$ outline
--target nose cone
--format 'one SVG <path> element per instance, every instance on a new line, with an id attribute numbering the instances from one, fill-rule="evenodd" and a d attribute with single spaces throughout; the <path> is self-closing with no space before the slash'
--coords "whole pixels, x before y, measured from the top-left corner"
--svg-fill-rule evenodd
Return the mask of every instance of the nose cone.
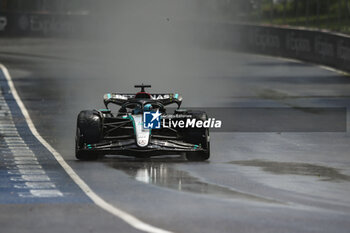
<path id="1" fill-rule="evenodd" d="M 136 144 L 140 147 L 144 147 L 148 146 L 150 137 L 150 129 L 144 129 L 143 123 L 143 119 L 141 114 L 137 115 L 133 115 L 131 116 L 133 120 L 134 126 L 134 130 L 136 138 Z"/>

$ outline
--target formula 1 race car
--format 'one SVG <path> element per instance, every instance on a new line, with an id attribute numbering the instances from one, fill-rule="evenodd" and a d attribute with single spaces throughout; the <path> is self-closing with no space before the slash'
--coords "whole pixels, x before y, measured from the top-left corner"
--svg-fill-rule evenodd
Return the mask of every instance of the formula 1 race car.
<path id="1" fill-rule="evenodd" d="M 210 155 L 209 128 L 204 126 L 202 122 L 209 121 L 206 113 L 202 111 L 193 111 L 180 108 L 182 101 L 182 97 L 177 94 L 152 94 L 145 92 L 145 88 L 150 88 L 151 85 L 135 85 L 135 88 L 141 88 L 141 91 L 135 94 L 125 94 L 109 93 L 104 95 L 104 99 L 105 109 L 80 111 L 77 119 L 76 142 L 75 150 L 76 152 L 76 158 L 80 160 L 94 160 L 104 155 L 111 154 L 116 154 L 147 158 L 153 156 L 171 154 L 185 154 L 188 161 L 203 161 L 209 159 Z M 168 114 L 165 107 L 175 103 L 177 107 L 172 114 Z M 114 113 L 108 108 L 109 104 L 115 104 L 120 106 L 118 112 Z"/>

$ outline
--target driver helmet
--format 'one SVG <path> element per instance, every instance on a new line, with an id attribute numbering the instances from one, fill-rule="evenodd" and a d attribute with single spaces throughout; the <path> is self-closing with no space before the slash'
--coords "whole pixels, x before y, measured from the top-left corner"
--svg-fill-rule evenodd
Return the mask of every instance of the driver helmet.
<path id="1" fill-rule="evenodd" d="M 152 105 L 151 104 L 147 104 L 144 106 L 144 110 L 149 111 L 153 110 L 152 109 Z"/>

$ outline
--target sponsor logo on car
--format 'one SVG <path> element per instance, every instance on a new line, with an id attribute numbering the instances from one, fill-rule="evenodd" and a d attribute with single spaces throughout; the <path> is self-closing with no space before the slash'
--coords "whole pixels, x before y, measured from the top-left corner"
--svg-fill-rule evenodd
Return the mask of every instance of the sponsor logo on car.
<path id="1" fill-rule="evenodd" d="M 170 95 L 166 94 L 162 95 L 164 94 L 151 94 L 151 98 L 155 100 L 164 99 L 169 99 L 170 97 Z"/>
<path id="2" fill-rule="evenodd" d="M 135 98 L 135 94 L 123 94 L 113 93 L 109 93 L 104 96 L 104 99 L 114 99 L 127 100 L 133 98 Z M 165 99 L 178 98 L 178 94 L 150 94 L 151 98 L 155 100 L 161 100 Z"/>

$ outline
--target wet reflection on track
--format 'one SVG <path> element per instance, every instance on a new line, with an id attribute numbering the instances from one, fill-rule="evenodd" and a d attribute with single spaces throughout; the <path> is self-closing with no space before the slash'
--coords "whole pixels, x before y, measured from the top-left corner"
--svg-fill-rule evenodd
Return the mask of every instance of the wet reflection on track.
<path id="1" fill-rule="evenodd" d="M 145 160 L 129 158 L 110 158 L 105 160 L 107 165 L 124 172 L 138 181 L 145 183 L 175 190 L 185 192 L 209 195 L 224 198 L 230 198 L 228 199 L 237 198 L 246 199 L 263 202 L 276 202 L 276 201 L 261 197 L 237 191 L 231 188 L 206 182 L 197 177 L 190 174 L 190 172 L 176 169 L 176 164 L 187 163 L 187 161 L 181 158 L 154 158 Z M 206 165 L 209 162 L 202 162 L 200 163 L 196 163 L 196 166 Z"/>
<path id="2" fill-rule="evenodd" d="M 263 169 L 264 171 L 273 173 L 274 174 L 279 174 L 283 175 L 290 174 L 295 175 L 314 176 L 318 177 L 322 181 L 333 181 L 337 182 L 344 181 L 350 181 L 350 176 L 341 173 L 335 168 L 305 163 L 287 162 L 281 162 L 262 160 L 248 160 L 244 161 L 233 161 L 228 163 L 232 164 L 246 166 L 259 167 Z"/>

